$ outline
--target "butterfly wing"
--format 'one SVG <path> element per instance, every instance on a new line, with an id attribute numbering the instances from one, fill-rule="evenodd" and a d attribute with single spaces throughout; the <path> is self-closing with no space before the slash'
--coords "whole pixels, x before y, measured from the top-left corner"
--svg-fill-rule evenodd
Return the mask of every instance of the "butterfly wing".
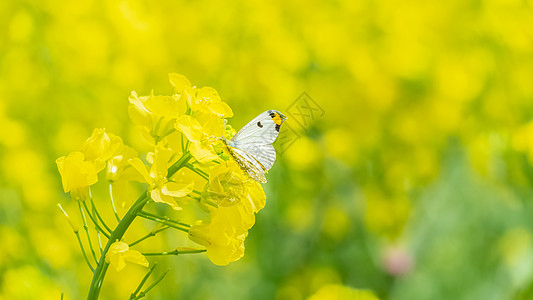
<path id="1" fill-rule="evenodd" d="M 227 143 L 230 149 L 230 153 L 247 173 L 250 177 L 259 182 L 266 182 L 266 179 L 263 174 L 271 168 L 276 158 L 276 153 L 272 144 L 276 139 L 279 134 L 280 126 L 287 119 L 284 115 L 277 111 L 273 110 L 269 110 L 261 114 L 255 118 L 246 125 Z"/>
<path id="2" fill-rule="evenodd" d="M 271 144 L 251 144 L 245 143 L 239 145 L 239 149 L 249 154 L 259 162 L 266 171 L 267 171 L 272 167 L 274 163 L 276 158 L 276 154 L 275 149 Z"/>
<path id="3" fill-rule="evenodd" d="M 237 145 L 247 143 L 272 144 L 276 139 L 279 134 L 280 126 L 287 119 L 284 115 L 277 111 L 273 110 L 269 110 L 264 112 L 255 118 L 243 127 L 231 140 L 233 142 Z"/>
<path id="4" fill-rule="evenodd" d="M 258 182 L 262 183 L 266 183 L 267 181 L 264 175 L 265 171 L 264 167 L 252 156 L 244 151 L 234 147 L 228 146 L 228 150 L 231 155 L 237 162 L 240 166 L 246 173 L 249 177 Z"/>

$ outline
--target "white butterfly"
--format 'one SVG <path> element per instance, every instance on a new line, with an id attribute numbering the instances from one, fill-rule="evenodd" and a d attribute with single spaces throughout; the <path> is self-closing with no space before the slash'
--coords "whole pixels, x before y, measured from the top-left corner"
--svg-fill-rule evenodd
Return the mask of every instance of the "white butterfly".
<path id="1" fill-rule="evenodd" d="M 267 181 L 264 174 L 271 168 L 276 158 L 276 153 L 272 144 L 278 136 L 281 125 L 287 118 L 281 112 L 274 110 L 269 110 L 262 113 L 247 124 L 230 140 L 225 140 L 229 153 L 239 164 L 244 171 L 253 179 L 258 182 L 264 183 Z"/>

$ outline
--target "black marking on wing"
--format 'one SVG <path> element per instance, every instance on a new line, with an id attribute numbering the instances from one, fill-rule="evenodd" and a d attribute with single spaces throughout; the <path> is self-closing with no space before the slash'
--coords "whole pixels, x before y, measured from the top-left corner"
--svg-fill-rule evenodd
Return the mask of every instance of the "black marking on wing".
<path id="1" fill-rule="evenodd" d="M 260 126 L 258 127 L 263 128 L 263 126 L 260 121 L 258 123 L 257 121 L 257 126 Z"/>
<path id="2" fill-rule="evenodd" d="M 273 118 L 277 115 L 275 113 L 271 111 L 269 114 L 271 118 Z"/>
<path id="3" fill-rule="evenodd" d="M 281 125 L 276 125 L 275 128 L 276 131 L 279 132 Z"/>

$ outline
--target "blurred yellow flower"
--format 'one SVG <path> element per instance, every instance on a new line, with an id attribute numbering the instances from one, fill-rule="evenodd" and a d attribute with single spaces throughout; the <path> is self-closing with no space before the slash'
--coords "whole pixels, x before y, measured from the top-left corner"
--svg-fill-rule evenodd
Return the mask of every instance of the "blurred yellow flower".
<path id="1" fill-rule="evenodd" d="M 58 158 L 56 162 L 58 169 L 61 175 L 64 192 L 67 193 L 72 190 L 89 186 L 95 184 L 98 180 L 97 173 L 103 168 L 90 161 L 86 161 L 83 153 L 79 152 L 73 152 L 68 155 Z"/>
<path id="2" fill-rule="evenodd" d="M 308 300 L 380 300 L 371 291 L 367 290 L 363 290 L 355 289 L 340 285 L 331 284 L 321 287 L 315 294 L 308 298 Z"/>
<path id="3" fill-rule="evenodd" d="M 129 162 L 142 176 L 144 180 L 149 186 L 148 190 L 152 199 L 156 202 L 165 203 L 169 205 L 176 210 L 181 210 L 181 208 L 174 199 L 174 197 L 184 197 L 188 195 L 192 192 L 194 185 L 193 181 L 188 179 L 188 181 L 180 183 L 169 181 L 167 177 L 167 172 L 173 153 L 172 151 L 158 144 L 155 149 L 154 160 L 150 169 L 148 170 L 145 164 L 137 157 L 130 159 Z"/>
<path id="4" fill-rule="evenodd" d="M 141 265 L 147 267 L 149 266 L 149 264 L 145 257 L 138 251 L 129 249 L 129 246 L 123 242 L 117 241 L 111 245 L 107 253 L 106 258 L 106 262 L 110 264 L 114 267 L 117 272 L 121 271 L 126 266 L 126 262 L 129 262 Z"/>

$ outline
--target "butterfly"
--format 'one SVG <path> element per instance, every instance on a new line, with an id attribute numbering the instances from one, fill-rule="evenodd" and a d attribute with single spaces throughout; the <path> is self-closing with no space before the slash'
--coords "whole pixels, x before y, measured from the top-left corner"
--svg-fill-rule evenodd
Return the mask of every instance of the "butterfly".
<path id="1" fill-rule="evenodd" d="M 229 153 L 236 161 L 249 177 L 258 182 L 263 183 L 267 182 L 265 174 L 272 166 L 276 158 L 276 153 L 272 144 L 278 136 L 282 123 L 288 118 L 277 110 L 268 110 L 259 115 L 247 124 L 230 140 L 224 140 Z"/>

